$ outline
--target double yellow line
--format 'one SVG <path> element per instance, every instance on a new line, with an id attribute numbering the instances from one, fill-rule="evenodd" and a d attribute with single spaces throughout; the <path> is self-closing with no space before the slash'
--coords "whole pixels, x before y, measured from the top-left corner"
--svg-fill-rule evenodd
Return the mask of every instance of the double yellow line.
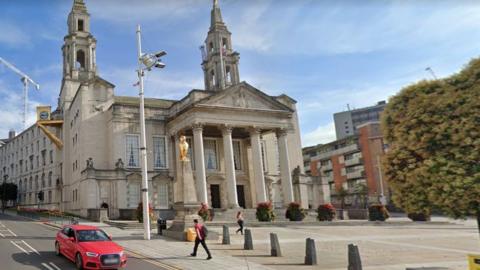
<path id="1" fill-rule="evenodd" d="M 126 249 L 124 248 L 127 254 L 128 254 L 133 257 L 140 259 L 141 259 L 156 266 L 162 267 L 163 269 L 170 270 L 184 270 L 181 268 L 177 267 L 167 264 L 166 264 L 155 259 L 150 258 L 146 257 L 143 255 L 135 252 L 129 249 Z"/>

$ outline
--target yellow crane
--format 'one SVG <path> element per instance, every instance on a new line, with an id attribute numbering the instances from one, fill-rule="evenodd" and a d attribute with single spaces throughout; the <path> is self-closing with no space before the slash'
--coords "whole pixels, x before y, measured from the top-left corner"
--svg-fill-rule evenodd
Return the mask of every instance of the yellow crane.
<path id="1" fill-rule="evenodd" d="M 38 106 L 37 109 L 37 120 L 36 124 L 38 128 L 40 128 L 49 139 L 56 145 L 58 149 L 62 149 L 63 148 L 63 144 L 62 140 L 57 137 L 54 133 L 47 128 L 47 126 L 57 127 L 61 128 L 63 124 L 63 120 L 51 120 L 51 107 L 49 106 Z"/>

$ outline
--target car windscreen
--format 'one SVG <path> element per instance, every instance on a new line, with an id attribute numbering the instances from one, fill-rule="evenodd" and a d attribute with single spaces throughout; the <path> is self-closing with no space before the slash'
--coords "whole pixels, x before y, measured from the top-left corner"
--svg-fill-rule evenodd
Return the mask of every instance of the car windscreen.
<path id="1" fill-rule="evenodd" d="M 77 233 L 78 237 L 78 241 L 81 242 L 101 241 L 110 241 L 109 237 L 102 231 L 100 230 L 78 230 Z"/>

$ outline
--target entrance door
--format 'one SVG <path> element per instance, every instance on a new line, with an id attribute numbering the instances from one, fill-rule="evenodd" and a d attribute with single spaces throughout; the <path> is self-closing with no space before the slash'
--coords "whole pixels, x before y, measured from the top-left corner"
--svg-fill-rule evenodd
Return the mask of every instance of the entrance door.
<path id="1" fill-rule="evenodd" d="M 238 202 L 239 206 L 245 209 L 246 208 L 245 201 L 244 185 L 237 185 L 237 194 Z"/>
<path id="2" fill-rule="evenodd" d="M 220 185 L 218 185 L 212 184 L 211 186 L 210 184 L 211 200 L 212 204 L 212 208 L 221 208 L 220 191 Z"/>

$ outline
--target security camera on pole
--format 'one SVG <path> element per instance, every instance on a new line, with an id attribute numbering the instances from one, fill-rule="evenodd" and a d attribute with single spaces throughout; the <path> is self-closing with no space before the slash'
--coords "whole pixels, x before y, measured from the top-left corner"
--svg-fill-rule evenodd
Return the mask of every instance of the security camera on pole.
<path id="1" fill-rule="evenodd" d="M 153 54 L 146 54 L 142 53 L 141 44 L 141 31 L 140 26 L 138 24 L 137 29 L 138 61 L 139 66 L 137 72 L 139 80 L 138 84 L 139 88 L 140 106 L 140 115 L 141 137 L 140 154 L 141 158 L 142 182 L 142 199 L 143 211 L 144 233 L 144 240 L 150 240 L 150 230 L 149 207 L 148 189 L 147 160 L 145 125 L 144 96 L 144 85 L 143 78 L 145 70 L 150 71 L 153 67 L 160 68 L 164 68 L 165 64 L 161 62 L 160 56 L 161 57 L 167 54 L 164 50 Z"/>

